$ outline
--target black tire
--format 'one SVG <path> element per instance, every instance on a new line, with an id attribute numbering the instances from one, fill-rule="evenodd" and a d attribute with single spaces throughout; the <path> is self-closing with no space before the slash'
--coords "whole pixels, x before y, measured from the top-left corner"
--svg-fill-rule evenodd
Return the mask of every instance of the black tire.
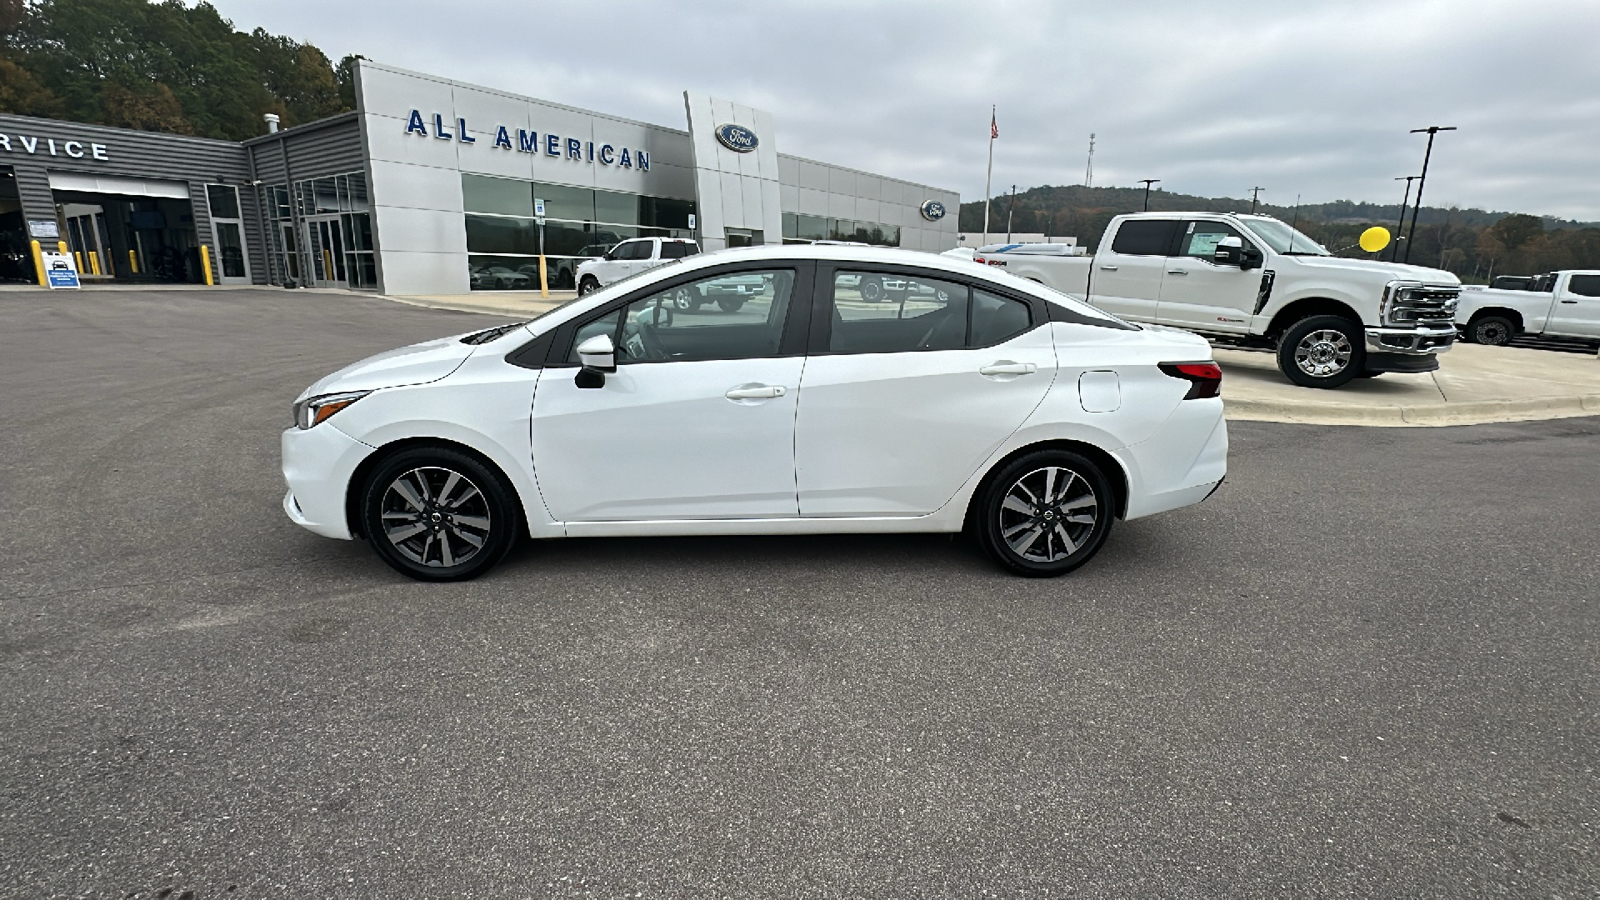
<path id="1" fill-rule="evenodd" d="M 1506 316 L 1488 315 L 1473 320 L 1467 328 L 1467 336 L 1470 341 L 1490 346 L 1506 346 L 1516 334 L 1515 324 Z"/>
<path id="2" fill-rule="evenodd" d="M 591 293 L 600 289 L 600 285 L 597 279 L 591 275 L 585 275 L 579 284 L 577 293 L 581 296 Z"/>
<path id="3" fill-rule="evenodd" d="M 1277 347 L 1277 359 L 1280 370 L 1293 382 L 1302 386 L 1326 389 L 1340 388 L 1365 370 L 1365 335 L 1361 323 L 1336 315 L 1314 315 L 1293 324 L 1282 336 Z"/>
<path id="4" fill-rule="evenodd" d="M 502 475 L 470 455 L 446 447 L 421 447 L 399 451 L 378 464 L 362 487 L 361 516 L 367 540 L 381 559 L 399 572 L 421 581 L 460 581 L 478 577 L 499 562 L 513 546 L 522 529 L 522 518 L 515 494 Z M 414 525 L 422 529 L 405 534 Z"/>
<path id="5" fill-rule="evenodd" d="M 692 312 L 697 310 L 704 301 L 704 297 L 695 289 L 688 286 L 677 288 L 671 295 L 671 304 L 680 312 Z"/>
<path id="6" fill-rule="evenodd" d="M 1013 573 L 1028 577 L 1056 577 L 1083 565 L 1099 551 L 1110 531 L 1115 508 L 1114 497 L 1109 481 L 1099 467 L 1079 454 L 1063 450 L 1041 450 L 1023 455 L 1004 466 L 988 481 L 975 508 L 975 531 L 983 548 L 996 562 Z M 1032 511 L 1024 512 L 1006 503 L 1013 494 Z M 1053 498 L 1042 497 L 1048 484 L 1057 491 Z M 1086 509 L 1092 510 L 1093 521 L 1082 522 Z M 1064 474 L 1075 476 L 1061 481 Z"/>
<path id="7" fill-rule="evenodd" d="M 884 297 L 886 292 L 881 280 L 864 276 L 858 286 L 858 293 L 865 302 L 880 302 Z"/>
<path id="8" fill-rule="evenodd" d="M 1368 378 L 1368 379 L 1377 377 L 1384 373 L 1372 371 L 1364 371 L 1355 376 L 1359 378 Z"/>
<path id="9" fill-rule="evenodd" d="M 717 301 L 718 306 L 723 312 L 730 313 L 738 311 L 745 304 L 745 300 L 741 298 L 722 298 Z"/>

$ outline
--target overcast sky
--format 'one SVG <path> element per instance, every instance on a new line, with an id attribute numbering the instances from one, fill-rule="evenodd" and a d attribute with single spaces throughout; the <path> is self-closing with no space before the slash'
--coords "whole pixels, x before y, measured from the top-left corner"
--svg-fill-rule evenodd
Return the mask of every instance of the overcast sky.
<path id="1" fill-rule="evenodd" d="M 1600 3 L 1595 0 L 1387 0 L 1383 2 L 931 2 L 703 2 L 415 0 L 214 0 L 242 30 L 258 26 L 316 44 L 335 60 L 351 51 L 385 63 L 658 124 L 684 128 L 683 89 L 697 89 L 773 112 L 779 151 L 958 190 L 965 201 L 983 198 L 990 105 L 996 103 L 1001 136 L 995 145 L 993 189 L 1082 183 L 1088 135 L 1096 132 L 1095 185 L 1126 185 L 1152 177 L 1174 192 L 1240 197 L 1259 184 L 1273 203 L 1350 199 L 1397 203 L 1403 186 L 1391 179 L 1419 171 L 1426 139 L 1408 129 L 1435 124 L 1460 127 L 1436 140 L 1425 201 L 1600 221 Z"/>

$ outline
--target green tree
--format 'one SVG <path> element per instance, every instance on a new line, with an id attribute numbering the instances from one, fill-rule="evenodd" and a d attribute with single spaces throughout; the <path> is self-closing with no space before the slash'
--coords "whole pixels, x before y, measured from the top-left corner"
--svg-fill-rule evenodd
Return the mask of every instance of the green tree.
<path id="1" fill-rule="evenodd" d="M 1508 250 L 1515 251 L 1544 232 L 1543 222 L 1537 217 L 1525 214 L 1513 214 L 1504 217 L 1494 224 L 1491 229 L 1500 241 Z"/>

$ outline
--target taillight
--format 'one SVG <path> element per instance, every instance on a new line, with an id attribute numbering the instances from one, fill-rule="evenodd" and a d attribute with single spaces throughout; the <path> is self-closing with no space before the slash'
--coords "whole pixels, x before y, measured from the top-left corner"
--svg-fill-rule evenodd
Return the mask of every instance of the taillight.
<path id="1" fill-rule="evenodd" d="M 1158 368 L 1169 376 L 1191 382 L 1191 386 L 1183 399 L 1200 399 L 1220 396 L 1222 373 L 1220 368 L 1214 361 L 1199 362 L 1161 363 Z"/>
<path id="2" fill-rule="evenodd" d="M 974 262 L 981 264 L 987 264 L 986 258 L 979 256 L 974 257 Z"/>

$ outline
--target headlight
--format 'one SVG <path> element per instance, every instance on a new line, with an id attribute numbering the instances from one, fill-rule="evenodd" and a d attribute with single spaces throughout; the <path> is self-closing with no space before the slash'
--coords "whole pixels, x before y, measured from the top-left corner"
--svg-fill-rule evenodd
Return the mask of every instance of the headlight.
<path id="1" fill-rule="evenodd" d="M 372 392 L 370 391 L 358 391 L 323 395 L 309 398 L 293 404 L 293 417 L 296 427 L 303 430 L 313 427 Z"/>

